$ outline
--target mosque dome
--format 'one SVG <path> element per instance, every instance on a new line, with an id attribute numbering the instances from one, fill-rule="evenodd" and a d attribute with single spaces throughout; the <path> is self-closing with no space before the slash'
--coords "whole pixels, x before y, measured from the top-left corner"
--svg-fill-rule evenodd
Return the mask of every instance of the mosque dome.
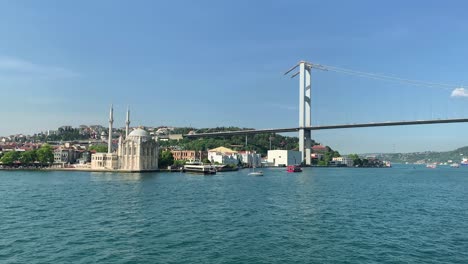
<path id="1" fill-rule="evenodd" d="M 146 131 L 140 128 L 138 128 L 134 130 L 130 133 L 129 133 L 128 137 L 150 137 L 149 133 Z"/>

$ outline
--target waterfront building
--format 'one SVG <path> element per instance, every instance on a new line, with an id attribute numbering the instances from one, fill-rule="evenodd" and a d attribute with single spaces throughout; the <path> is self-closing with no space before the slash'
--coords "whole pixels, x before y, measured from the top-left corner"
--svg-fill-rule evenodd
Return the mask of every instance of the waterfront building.
<path id="1" fill-rule="evenodd" d="M 62 148 L 60 147 L 54 150 L 54 163 L 75 163 L 79 154 L 75 149 L 69 148 Z"/>
<path id="2" fill-rule="evenodd" d="M 78 160 L 77 158 L 77 162 L 80 164 L 89 164 L 91 161 L 91 152 L 89 151 L 80 151 L 80 156 Z"/>
<path id="3" fill-rule="evenodd" d="M 206 158 L 208 157 L 207 152 L 205 151 L 184 150 L 183 150 L 171 150 L 172 155 L 173 153 L 174 160 L 185 160 L 190 161 L 197 160 L 201 161 Z"/>
<path id="4" fill-rule="evenodd" d="M 253 151 L 241 151 L 240 150 L 239 155 L 241 161 L 244 166 L 251 167 L 260 167 L 262 166 L 261 161 L 261 155 Z"/>
<path id="5" fill-rule="evenodd" d="M 349 167 L 351 167 L 355 164 L 354 163 L 353 159 L 352 159 L 348 157 L 333 157 L 332 160 L 334 162 L 337 164 L 345 165 Z"/>
<path id="6" fill-rule="evenodd" d="M 293 165 L 300 164 L 302 160 L 301 157 L 301 153 L 300 151 L 288 150 L 268 150 L 268 163 L 273 165 L 274 166 L 278 167 L 279 166 L 288 166 Z"/>
<path id="7" fill-rule="evenodd" d="M 208 159 L 209 159 L 211 163 L 216 163 L 228 165 L 238 165 L 239 161 L 239 157 L 238 152 L 228 148 L 224 147 L 219 147 L 214 149 L 208 150 Z"/>
<path id="8" fill-rule="evenodd" d="M 121 135 L 119 139 L 118 146 L 116 151 L 112 151 L 112 136 L 113 114 L 113 110 L 111 106 L 109 122 L 108 145 L 108 153 L 96 153 L 91 155 L 91 170 L 111 170 L 135 172 L 146 171 L 153 171 L 158 169 L 159 147 L 157 142 L 151 138 L 148 132 L 141 128 L 138 128 L 129 133 L 125 138 Z M 130 122 L 129 117 L 129 110 L 127 110 L 126 135 L 129 130 L 129 126 Z"/>
<path id="9" fill-rule="evenodd" d="M 311 155 L 311 159 L 314 160 L 314 159 L 317 160 L 323 160 L 324 156 L 323 154 L 317 153 L 312 153 Z"/>
<path id="10" fill-rule="evenodd" d="M 128 136 L 124 141 L 122 136 L 120 137 L 117 151 L 118 155 L 119 169 L 129 171 L 149 171 L 158 169 L 158 160 L 159 150 L 157 142 L 151 138 L 148 132 L 140 128 L 137 128 L 127 135 Z"/>
<path id="11" fill-rule="evenodd" d="M 118 157 L 116 153 L 96 153 L 91 155 L 91 169 L 94 170 L 119 170 Z"/>

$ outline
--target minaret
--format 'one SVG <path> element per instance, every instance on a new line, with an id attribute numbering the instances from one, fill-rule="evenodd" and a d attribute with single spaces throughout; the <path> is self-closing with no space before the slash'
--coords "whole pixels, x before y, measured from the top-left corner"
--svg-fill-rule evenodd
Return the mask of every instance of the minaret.
<path id="1" fill-rule="evenodd" d="M 125 137 L 126 139 L 129 133 L 130 117 L 130 111 L 128 107 L 127 108 L 126 123 L 126 137 Z"/>
<path id="2" fill-rule="evenodd" d="M 108 145 L 108 153 L 112 153 L 112 133 L 113 119 L 113 108 L 112 104 L 110 109 L 109 124 L 109 128 Z"/>
<path id="3" fill-rule="evenodd" d="M 122 148 L 123 150 L 122 144 L 123 138 L 121 134 L 119 137 L 118 146 L 118 148 L 117 153 L 119 157 L 122 156 Z"/>

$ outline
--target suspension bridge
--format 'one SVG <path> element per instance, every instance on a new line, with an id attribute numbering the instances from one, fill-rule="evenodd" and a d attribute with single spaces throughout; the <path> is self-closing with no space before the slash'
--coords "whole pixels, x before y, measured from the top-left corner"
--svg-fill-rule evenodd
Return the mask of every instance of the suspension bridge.
<path id="1" fill-rule="evenodd" d="M 340 129 L 374 127 L 402 126 L 419 125 L 457 123 L 468 123 L 468 118 L 442 119 L 417 120 L 411 121 L 395 121 L 347 124 L 312 126 L 311 119 L 311 70 L 316 69 L 326 71 L 331 71 L 363 77 L 386 81 L 403 82 L 413 85 L 422 85 L 430 87 L 453 87 L 453 85 L 420 81 L 401 78 L 345 69 L 336 67 L 310 63 L 305 61 L 301 61 L 284 73 L 286 75 L 291 74 L 291 79 L 299 75 L 299 127 L 283 128 L 259 129 L 198 133 L 182 135 L 187 138 L 215 137 L 220 136 L 247 135 L 256 134 L 275 133 L 298 132 L 299 142 L 299 148 L 302 158 L 302 164 L 311 165 L 311 131 L 319 130 Z M 293 73 L 291 72 L 299 68 L 297 72 Z"/>

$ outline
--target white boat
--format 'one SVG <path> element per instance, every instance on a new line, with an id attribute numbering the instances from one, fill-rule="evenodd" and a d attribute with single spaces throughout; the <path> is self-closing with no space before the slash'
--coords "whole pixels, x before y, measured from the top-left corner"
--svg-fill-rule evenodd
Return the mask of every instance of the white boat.
<path id="1" fill-rule="evenodd" d="M 468 158 L 463 158 L 460 164 L 462 166 L 468 166 Z"/>
<path id="2" fill-rule="evenodd" d="M 427 164 L 426 167 L 429 168 L 433 169 L 437 168 L 437 164 L 435 163 L 433 164 Z"/>
<path id="3" fill-rule="evenodd" d="M 185 164 L 183 170 L 185 172 L 189 172 L 205 174 L 216 174 L 216 170 L 213 166 L 208 164 L 206 165 L 199 161 L 190 161 Z"/>
<path id="4" fill-rule="evenodd" d="M 460 165 L 457 163 L 452 163 L 450 166 L 450 167 L 455 168 L 459 168 Z"/>
<path id="5" fill-rule="evenodd" d="M 261 171 L 255 171 L 255 167 L 253 167 L 252 172 L 251 172 L 247 175 L 256 176 L 263 176 L 263 172 Z"/>

